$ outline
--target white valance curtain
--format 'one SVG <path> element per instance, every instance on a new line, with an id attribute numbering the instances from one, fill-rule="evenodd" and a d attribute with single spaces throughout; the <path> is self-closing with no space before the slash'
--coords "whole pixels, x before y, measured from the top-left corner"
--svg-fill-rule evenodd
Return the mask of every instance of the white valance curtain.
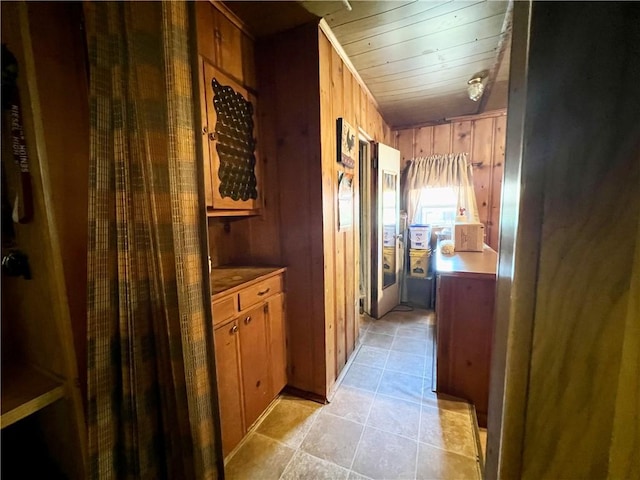
<path id="1" fill-rule="evenodd" d="M 405 188 L 404 192 L 409 224 L 419 223 L 418 210 L 421 195 L 426 187 L 452 187 L 457 196 L 457 214 L 463 207 L 468 221 L 473 222 L 479 222 L 478 212 L 473 183 L 473 171 L 472 166 L 468 161 L 466 153 L 457 153 L 453 154 L 437 154 L 426 157 L 414 158 L 405 173 Z"/>

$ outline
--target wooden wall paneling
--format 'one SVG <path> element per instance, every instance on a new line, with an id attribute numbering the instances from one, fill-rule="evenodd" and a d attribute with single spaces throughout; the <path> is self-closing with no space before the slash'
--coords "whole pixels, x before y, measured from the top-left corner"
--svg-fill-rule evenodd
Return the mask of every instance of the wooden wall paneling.
<path id="1" fill-rule="evenodd" d="M 371 137 L 375 134 L 371 131 L 367 121 L 368 116 L 367 112 L 368 108 L 368 98 L 364 90 L 360 89 L 360 118 L 359 127 Z"/>
<path id="2" fill-rule="evenodd" d="M 209 254 L 211 258 L 213 267 L 234 264 L 245 264 L 251 260 L 252 240 L 249 233 L 249 224 L 246 219 L 238 221 L 229 220 L 221 218 L 209 218 L 208 223 L 209 245 Z"/>
<path id="3" fill-rule="evenodd" d="M 570 3 L 549 4 L 533 3 L 531 27 L 536 34 L 531 39 L 525 138 L 529 139 L 524 154 L 524 161 L 542 169 L 544 198 L 535 297 L 535 310 L 526 415 L 522 476 L 524 480 L 539 478 L 612 478 L 609 451 L 612 439 L 617 393 L 631 394 L 626 399 L 637 398 L 637 385 L 618 385 L 618 373 L 633 361 L 621 356 L 626 334 L 626 316 L 633 277 L 639 274 L 633 264 L 640 213 L 640 125 L 637 120 L 640 95 L 630 74 L 640 62 L 640 52 L 635 48 L 640 34 L 637 21 L 640 10 L 637 4 L 585 4 L 581 8 Z M 634 447 L 640 444 L 637 409 L 628 421 L 635 422 L 628 432 L 635 431 Z M 596 38 L 590 33 L 604 22 L 621 28 L 603 30 Z M 628 451 L 617 460 L 637 462 L 637 451 Z M 581 73 L 586 69 L 594 73 L 593 82 L 580 83 Z M 585 98 L 597 99 L 588 104 L 582 103 Z M 561 81 L 548 82 L 551 76 Z"/>
<path id="4" fill-rule="evenodd" d="M 307 100 L 309 105 L 303 106 L 311 119 L 310 123 L 314 128 L 308 132 L 311 147 L 310 158 L 315 168 L 310 175 L 310 188 L 312 197 L 315 201 L 311 205 L 311 214 L 315 220 L 310 225 L 308 233 L 311 240 L 311 253 L 312 257 L 311 276 L 314 288 L 310 306 L 318 315 L 313 325 L 315 342 L 313 346 L 314 356 L 314 379 L 316 390 L 321 392 L 326 398 L 327 390 L 326 378 L 329 367 L 326 363 L 326 356 L 324 339 L 326 334 L 326 326 L 325 321 L 326 309 L 323 296 L 325 281 L 323 241 L 323 224 L 320 220 L 323 216 L 324 207 L 322 184 L 317 181 L 322 175 L 323 170 L 322 166 L 321 133 L 320 119 L 321 111 L 321 104 L 318 100 L 320 71 L 319 52 L 319 40 L 318 27 L 315 23 L 301 27 L 307 32 L 308 38 L 306 42 L 307 48 L 299 52 L 305 59 L 305 66 L 311 88 Z M 331 124 L 330 132 L 335 132 L 335 123 Z M 309 50 L 316 52 L 310 56 Z"/>
<path id="5" fill-rule="evenodd" d="M 640 163 L 638 158 L 640 131 L 637 113 L 640 94 L 630 73 L 639 63 L 637 18 L 639 5 L 627 3 L 605 4 L 535 3 L 527 6 L 515 1 L 514 24 L 525 23 L 521 39 L 514 28 L 513 46 L 519 55 L 513 55 L 507 164 L 508 175 L 505 187 L 499 284 L 504 282 L 504 289 L 498 286 L 498 326 L 492 384 L 491 421 L 487 478 L 637 478 L 640 431 L 638 424 L 638 358 L 626 349 L 638 341 L 638 310 L 629 312 L 631 295 L 637 300 L 638 263 L 632 260 L 638 246 Z M 591 33 L 602 24 L 616 24 L 619 28 L 602 30 L 596 38 Z M 585 68 L 594 73 L 591 82 L 579 82 Z M 523 269 L 527 288 L 522 289 Z M 527 146 L 518 144 L 523 137 Z"/>
<path id="6" fill-rule="evenodd" d="M 431 155 L 435 152 L 434 149 L 434 127 L 430 126 L 426 127 L 419 127 L 414 129 L 415 134 L 414 157 L 418 157 L 422 156 L 425 157 Z"/>
<path id="7" fill-rule="evenodd" d="M 357 157 L 354 168 L 347 171 L 353 175 L 353 227 L 344 233 L 345 239 L 343 267 L 345 278 L 345 336 L 344 340 L 345 346 L 345 362 L 355 348 L 355 339 L 356 307 L 359 297 L 356 293 L 356 285 L 359 273 L 359 256 L 356 252 L 356 237 L 359 243 L 359 193 L 358 184 L 359 160 Z M 348 69 L 343 67 L 343 84 L 342 88 L 343 98 L 343 115 L 353 127 L 357 129 L 354 112 L 353 76 Z M 334 159 L 337 154 L 334 152 Z"/>
<path id="8" fill-rule="evenodd" d="M 252 217 L 244 221 L 236 222 L 233 226 L 247 221 L 252 264 L 282 265 L 279 222 L 280 218 L 280 191 L 281 185 L 277 157 L 277 133 L 276 126 L 272 119 L 272 113 L 278 107 L 274 95 L 261 95 L 259 99 L 258 112 L 260 127 L 260 136 L 258 140 L 262 164 L 262 191 L 258 193 L 263 195 L 261 215 L 257 217 Z M 272 93 L 275 89 L 273 76 L 265 77 L 261 78 L 262 90 Z"/>
<path id="9" fill-rule="evenodd" d="M 433 150 L 433 154 L 446 154 L 451 153 L 451 124 L 442 124 L 434 127 Z"/>
<path id="10" fill-rule="evenodd" d="M 333 166 L 329 162 L 325 151 L 321 153 L 322 208 L 322 217 L 324 226 L 322 235 L 323 241 L 324 283 L 323 287 L 325 316 L 325 350 L 326 376 L 325 381 L 328 390 L 333 383 L 336 369 L 337 336 L 335 290 L 336 267 L 335 250 L 336 237 L 335 232 L 337 227 L 336 208 L 334 204 L 335 187 L 335 181 L 333 177 Z M 318 31 L 318 58 L 320 74 L 319 95 L 321 149 L 328 149 L 335 148 L 335 134 L 330 133 L 335 129 L 332 106 L 333 82 L 333 72 L 332 49 L 330 44 L 322 34 Z"/>
<path id="11" fill-rule="evenodd" d="M 481 165 L 473 167 L 474 182 L 479 218 L 480 222 L 484 224 L 486 229 L 485 233 L 489 239 L 491 226 L 488 225 L 489 213 L 489 207 L 491 187 L 491 166 L 493 143 L 493 118 L 488 118 L 475 121 L 474 124 L 473 143 L 469 158 L 470 163 L 481 163 Z"/>
<path id="12" fill-rule="evenodd" d="M 414 137 L 415 129 L 403 129 L 395 132 L 394 148 L 398 149 L 401 153 L 401 165 L 404 165 L 408 161 L 415 157 L 414 152 L 414 146 L 415 142 Z"/>
<path id="13" fill-rule="evenodd" d="M 490 230 L 487 234 L 486 243 L 497 251 L 499 241 L 501 196 L 503 180 L 505 152 L 506 132 L 506 116 L 495 117 L 494 128 L 494 135 L 493 154 L 491 172 L 492 178 L 491 183 L 489 221 Z"/>
<path id="14" fill-rule="evenodd" d="M 85 399 L 87 376 L 86 345 L 87 326 L 86 322 L 88 215 L 89 144 L 90 139 L 89 100 L 88 81 L 85 62 L 84 39 L 81 28 L 82 10 L 81 5 L 70 3 L 59 4 L 55 7 L 47 3 L 34 5 L 29 9 L 34 55 L 38 60 L 36 71 L 42 115 L 52 121 L 48 122 L 44 135 L 50 158 L 50 177 L 63 263 L 81 390 Z M 60 112 L 64 112 L 64 121 L 54 121 L 59 118 Z"/>
<path id="15" fill-rule="evenodd" d="M 360 264 L 361 256 L 360 233 L 362 226 L 360 223 L 360 203 L 361 199 L 360 190 L 360 171 L 361 165 L 358 157 L 354 171 L 354 236 L 353 240 L 354 244 L 354 256 L 356 264 L 355 269 L 354 288 L 355 296 L 354 301 L 355 305 L 353 331 L 353 348 L 355 344 L 359 337 L 359 311 L 360 289 Z M 351 100 L 352 116 L 355 128 L 359 128 L 360 124 L 360 94 L 361 88 L 356 78 L 351 75 Z M 351 345 L 348 353 L 351 353 Z"/>
<path id="16" fill-rule="evenodd" d="M 325 275 L 325 294 L 334 298 L 325 298 L 327 333 L 327 391 L 331 391 L 332 386 L 354 348 L 357 336 L 356 313 L 359 303 L 359 187 L 358 182 L 359 166 L 357 162 L 354 169 L 346 169 L 336 161 L 336 135 L 335 120 L 342 116 L 355 128 L 361 127 L 367 134 L 379 141 L 387 143 L 391 142 L 390 131 L 377 110 L 374 102 L 357 82 L 323 32 L 319 31 L 321 84 L 320 92 L 323 180 Z M 350 230 L 338 232 L 337 174 L 345 171 L 354 175 L 353 194 L 353 213 L 354 223 Z M 333 317 L 328 313 L 333 311 Z"/>
<path id="17" fill-rule="evenodd" d="M 32 187 L 33 217 L 27 224 L 14 224 L 16 246 L 28 256 L 32 276 L 31 280 L 2 276 L 2 381 L 3 410 L 10 405 L 11 392 L 20 393 L 19 385 L 32 385 L 38 373 L 51 377 L 52 383 L 61 385 L 64 396 L 46 386 L 54 403 L 36 413 L 23 395 L 17 395 L 23 413 L 34 413 L 29 419 L 13 426 L 31 434 L 34 426 L 46 445 L 46 452 L 39 452 L 36 446 L 21 459 L 3 458 L 3 473 L 12 472 L 12 466 L 28 472 L 27 465 L 16 465 L 16 461 L 41 461 L 41 453 L 56 464 L 68 478 L 84 478 L 86 462 L 86 432 L 75 348 L 75 344 L 86 330 L 79 323 L 85 321 L 86 283 L 86 254 L 87 232 L 88 146 L 88 102 L 85 64 L 79 25 L 81 6 L 67 3 L 49 4 L 2 3 L 2 41 L 16 57 L 19 67 L 18 84 Z M 13 176 L 11 153 L 6 150 L 8 143 L 3 141 L 3 160 L 8 188 L 15 187 L 18 176 Z M 12 366 L 24 374 L 11 378 Z M 84 133 L 85 137 L 78 140 L 74 136 Z"/>
<path id="18" fill-rule="evenodd" d="M 265 122 L 272 122 L 275 134 L 280 204 L 279 223 L 282 263 L 287 266 L 287 306 L 290 361 L 289 386 L 324 396 L 326 380 L 325 352 L 324 255 L 323 251 L 322 200 L 322 168 L 320 156 L 320 106 L 318 100 L 320 72 L 318 64 L 318 33 L 316 25 L 306 25 L 257 42 L 256 47 L 257 71 L 261 97 L 273 96 L 274 108 L 263 112 Z"/>
<path id="19" fill-rule="evenodd" d="M 452 125 L 452 153 L 471 153 L 471 143 L 472 137 L 471 133 L 472 129 L 472 125 L 470 121 L 463 121 L 461 122 L 454 122 Z"/>
<path id="20" fill-rule="evenodd" d="M 325 231 L 329 228 L 329 234 L 333 236 L 334 251 L 328 251 L 325 247 L 325 263 L 333 260 L 334 268 L 334 280 L 328 288 L 334 297 L 334 312 L 335 363 L 329 385 L 333 382 L 346 361 L 345 340 L 346 335 L 345 314 L 345 249 L 346 233 L 338 231 L 337 184 L 337 178 L 338 172 L 344 173 L 345 169 L 337 163 L 335 156 L 331 152 L 337 152 L 337 134 L 329 135 L 330 129 L 326 137 L 331 137 L 328 142 L 322 144 L 323 167 L 327 169 L 329 180 L 332 184 L 331 189 L 326 191 L 330 196 L 325 203 L 325 207 L 331 204 L 333 223 L 325 223 Z M 321 110 L 321 115 L 328 116 L 327 127 L 338 117 L 344 117 L 343 78 L 344 67 L 341 59 L 335 49 L 329 44 L 330 57 L 326 60 L 330 63 L 331 81 L 327 105 L 322 98 L 321 109 L 327 108 L 326 112 Z M 325 39 L 324 33 L 319 32 L 322 44 L 329 41 Z M 321 55 L 321 70 L 323 69 L 322 62 L 325 61 Z M 325 282 L 330 279 L 325 278 Z"/>
<path id="21" fill-rule="evenodd" d="M 486 231 L 485 242 L 493 248 L 497 248 L 499 233 L 499 221 L 506 127 L 506 116 L 501 112 L 492 112 L 491 116 L 475 116 L 459 117 L 451 123 L 435 126 L 425 126 L 400 130 L 396 132 L 398 136 L 397 144 L 403 157 L 407 159 L 412 148 L 416 157 L 440 153 L 468 152 L 470 162 L 483 162 L 482 167 L 474 167 L 474 187 L 481 222 L 485 223 Z M 412 132 L 415 140 L 412 146 L 408 145 L 408 138 Z"/>
<path id="22" fill-rule="evenodd" d="M 637 417 L 640 400 L 640 325 L 638 321 L 640 317 L 640 220 L 639 218 L 635 244 L 635 258 L 633 262 L 630 291 L 622 351 L 622 358 L 627 360 L 622 362 L 619 375 L 615 414 L 613 420 L 613 433 L 609 456 L 609 478 L 632 478 L 640 469 L 640 457 L 636 453 L 640 444 L 640 422 L 633 422 Z"/>

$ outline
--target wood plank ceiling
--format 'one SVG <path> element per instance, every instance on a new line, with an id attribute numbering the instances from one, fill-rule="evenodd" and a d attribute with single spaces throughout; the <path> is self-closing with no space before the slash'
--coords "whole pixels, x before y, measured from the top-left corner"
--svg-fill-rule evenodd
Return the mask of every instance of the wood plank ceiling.
<path id="1" fill-rule="evenodd" d="M 351 0 L 351 12 L 342 1 L 306 1 L 300 2 L 307 10 L 325 19 L 347 55 L 378 103 L 381 112 L 388 124 L 394 127 L 409 126 L 442 121 L 446 118 L 479 113 L 506 107 L 509 64 L 510 10 L 508 1 L 365 1 Z M 467 94 L 467 82 L 475 73 L 486 71 L 485 94 L 478 103 L 470 100 Z"/>
<path id="2" fill-rule="evenodd" d="M 438 123 L 448 118 L 481 113 L 506 107 L 507 101 L 511 20 L 511 4 L 509 0 L 456 0 L 450 1 L 416 0 L 412 1 L 398 0 L 386 1 L 350 0 L 351 12 L 342 1 L 313 0 L 296 2 L 284 1 L 226 1 L 226 5 L 248 25 L 256 37 L 266 36 L 320 17 L 324 18 L 339 43 L 375 99 L 387 124 L 395 128 Z M 467 82 L 475 73 L 487 71 L 485 93 L 478 103 L 470 100 L 467 93 Z"/>

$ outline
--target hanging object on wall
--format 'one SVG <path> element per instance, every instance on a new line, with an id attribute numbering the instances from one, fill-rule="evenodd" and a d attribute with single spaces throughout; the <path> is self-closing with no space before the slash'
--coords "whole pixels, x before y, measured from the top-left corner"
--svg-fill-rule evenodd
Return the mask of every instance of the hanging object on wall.
<path id="1" fill-rule="evenodd" d="M 357 152 L 357 136 L 354 128 L 342 118 L 337 118 L 337 161 L 348 168 L 354 169 Z"/>
<path id="2" fill-rule="evenodd" d="M 10 200 L 12 204 L 12 218 L 15 223 L 27 223 L 33 218 L 33 211 L 32 189 L 27 150 L 24 134 L 21 105 L 17 82 L 18 74 L 18 64 L 16 58 L 3 43 L 2 48 L 2 111 L 3 161 L 6 156 L 13 156 L 13 166 L 7 164 L 7 185 L 10 191 Z M 4 144 L 10 152 L 5 155 Z"/>
<path id="3" fill-rule="evenodd" d="M 338 231 L 345 231 L 350 229 L 353 223 L 353 174 L 344 172 L 338 172 Z"/>
<path id="4" fill-rule="evenodd" d="M 220 161 L 218 176 L 220 180 L 219 192 L 223 198 L 229 197 L 235 200 L 257 199 L 257 180 L 255 174 L 256 159 L 255 154 L 256 141 L 254 137 L 253 105 L 231 87 L 222 85 L 214 78 L 211 83 L 214 94 L 213 102 L 217 118 L 215 128 L 216 148 Z"/>

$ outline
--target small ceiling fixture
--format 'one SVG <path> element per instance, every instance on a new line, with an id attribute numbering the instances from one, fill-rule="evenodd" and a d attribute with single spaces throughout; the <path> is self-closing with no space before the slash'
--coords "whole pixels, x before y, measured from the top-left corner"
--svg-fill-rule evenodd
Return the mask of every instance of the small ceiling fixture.
<path id="1" fill-rule="evenodd" d="M 474 101 L 478 101 L 482 96 L 484 91 L 485 85 L 485 81 L 488 75 L 488 71 L 484 70 L 480 72 L 473 75 L 471 79 L 468 80 L 468 84 L 467 91 L 469 98 Z"/>

